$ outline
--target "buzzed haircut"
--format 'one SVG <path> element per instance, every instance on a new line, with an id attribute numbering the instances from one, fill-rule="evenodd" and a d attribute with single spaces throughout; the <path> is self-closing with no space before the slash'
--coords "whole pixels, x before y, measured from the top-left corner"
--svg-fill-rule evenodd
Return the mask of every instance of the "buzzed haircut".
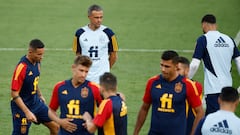
<path id="1" fill-rule="evenodd" d="M 76 65 L 80 65 L 90 68 L 92 64 L 92 60 L 87 56 L 83 55 L 78 55 L 80 56 L 76 56 L 76 58 L 74 60 L 74 64 Z"/>
<path id="2" fill-rule="evenodd" d="M 190 64 L 190 62 L 186 57 L 180 56 L 178 58 L 178 62 L 183 64 L 187 66 L 188 68 Z"/>
<path id="3" fill-rule="evenodd" d="M 34 50 L 38 49 L 43 48 L 45 47 L 44 43 L 40 40 L 38 39 L 34 39 L 30 41 L 29 46 L 31 48 Z"/>
<path id="4" fill-rule="evenodd" d="M 88 16 L 90 16 L 93 10 L 94 11 L 102 11 L 103 10 L 99 5 L 93 4 L 95 5 L 91 5 L 88 9 Z"/>
<path id="5" fill-rule="evenodd" d="M 223 87 L 219 97 L 222 101 L 229 102 L 234 102 L 238 100 L 239 100 L 239 96 L 238 92 L 235 88 L 231 87 L 224 87 L 224 89 Z"/>
<path id="6" fill-rule="evenodd" d="M 205 22 L 213 24 L 217 23 L 216 22 L 216 17 L 215 16 L 211 14 L 206 14 L 208 15 L 205 15 L 202 19 L 201 23 Z"/>
<path id="7" fill-rule="evenodd" d="M 107 91 L 112 90 L 112 91 L 116 91 L 117 87 L 117 80 L 116 75 L 115 77 L 112 73 L 108 72 L 105 72 L 104 74 L 100 76 L 100 85 L 104 87 Z"/>
<path id="8" fill-rule="evenodd" d="M 161 57 L 162 60 L 168 60 L 166 61 L 171 60 L 172 60 L 173 63 L 176 64 L 178 63 L 178 56 L 179 56 L 177 52 L 172 50 L 166 50 L 168 51 L 164 51 Z"/>

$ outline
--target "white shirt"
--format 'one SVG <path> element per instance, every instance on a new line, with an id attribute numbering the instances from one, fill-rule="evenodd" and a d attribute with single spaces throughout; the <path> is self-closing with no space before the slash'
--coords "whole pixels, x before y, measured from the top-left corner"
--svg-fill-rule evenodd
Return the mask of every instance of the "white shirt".
<path id="1" fill-rule="evenodd" d="M 114 34 L 111 29 L 107 28 L 107 27 L 102 25 L 97 29 L 93 31 L 93 30 L 88 27 L 88 25 L 87 25 L 77 30 L 75 37 L 76 37 L 76 43 L 74 48 L 77 48 L 75 52 L 80 52 L 81 55 L 85 55 L 90 57 L 91 58 L 93 62 L 88 73 L 87 80 L 94 82 L 99 84 L 99 77 L 106 72 L 110 72 L 109 53 L 113 51 L 117 51 L 118 48 L 115 40 L 113 41 Z"/>
<path id="2" fill-rule="evenodd" d="M 202 126 L 201 131 L 202 135 L 240 135 L 240 119 L 232 112 L 221 110 L 220 110 L 216 112 L 208 115 L 205 120 Z"/>
<path id="3" fill-rule="evenodd" d="M 233 40 L 228 36 L 224 34 L 217 31 L 210 31 L 198 38 L 197 43 L 194 54 L 193 55 L 193 59 L 203 60 L 204 64 L 203 63 L 204 69 L 204 86 L 205 94 L 211 94 L 220 93 L 222 88 L 226 86 L 232 86 L 231 67 L 231 60 L 240 56 L 240 54 Z M 193 70 L 191 67 L 192 62 L 190 65 L 190 74 L 191 74 Z"/>

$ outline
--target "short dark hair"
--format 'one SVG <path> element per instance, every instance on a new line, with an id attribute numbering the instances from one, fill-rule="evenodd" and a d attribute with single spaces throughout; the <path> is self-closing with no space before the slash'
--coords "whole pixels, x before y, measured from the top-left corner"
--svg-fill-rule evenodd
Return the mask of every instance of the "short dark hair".
<path id="1" fill-rule="evenodd" d="M 229 102 L 234 102 L 238 100 L 239 100 L 239 96 L 238 92 L 235 88 L 231 87 L 226 87 L 222 88 L 221 92 L 219 96 L 219 97 L 222 101 Z"/>
<path id="2" fill-rule="evenodd" d="M 100 76 L 100 85 L 104 87 L 107 91 L 109 90 L 113 90 L 116 91 L 117 87 L 117 80 L 116 76 L 109 72 L 105 72 L 104 74 Z"/>
<path id="3" fill-rule="evenodd" d="M 81 55 L 80 55 L 76 56 L 76 58 L 74 60 L 74 64 L 77 65 L 82 65 L 86 67 L 90 68 L 92 64 L 92 60 L 87 56 Z"/>
<path id="4" fill-rule="evenodd" d="M 172 60 L 173 63 L 176 64 L 178 63 L 178 56 L 179 56 L 177 52 L 172 50 L 166 50 L 168 51 L 164 51 L 161 57 L 162 60 Z"/>
<path id="5" fill-rule="evenodd" d="M 211 14 L 206 14 L 208 15 L 205 15 L 202 19 L 201 23 L 205 22 L 213 24 L 217 23 L 216 22 L 216 17 L 215 16 Z"/>
<path id="6" fill-rule="evenodd" d="M 29 46 L 31 48 L 35 50 L 38 49 L 46 47 L 45 46 L 43 42 L 41 40 L 37 39 L 34 39 L 30 41 Z"/>
<path id="7" fill-rule="evenodd" d="M 88 9 L 88 15 L 91 15 L 92 11 L 102 11 L 103 10 L 101 6 L 94 4 L 95 5 L 91 5 Z"/>
<path id="8" fill-rule="evenodd" d="M 178 62 L 183 64 L 189 67 L 190 63 L 190 62 L 186 57 L 180 56 L 178 58 Z"/>

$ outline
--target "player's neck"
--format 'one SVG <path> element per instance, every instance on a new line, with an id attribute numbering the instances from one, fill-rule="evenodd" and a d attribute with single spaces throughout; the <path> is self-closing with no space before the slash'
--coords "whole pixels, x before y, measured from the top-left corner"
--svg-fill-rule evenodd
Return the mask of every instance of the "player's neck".
<path id="1" fill-rule="evenodd" d="M 232 103 L 221 103 L 220 105 L 220 109 L 226 111 L 234 112 L 236 108 L 236 105 Z"/>
<path id="2" fill-rule="evenodd" d="M 116 96 L 117 95 L 116 92 L 105 92 L 107 93 L 103 93 L 105 94 L 103 95 L 105 99 L 106 99 L 112 96 Z"/>
<path id="3" fill-rule="evenodd" d="M 31 63 L 34 65 L 36 64 L 36 60 L 35 62 L 29 55 L 26 55 L 26 57 L 29 61 Z"/>
<path id="4" fill-rule="evenodd" d="M 176 72 L 174 75 L 167 79 L 167 81 L 171 82 L 171 81 L 175 80 L 178 76 L 179 74 Z"/>
<path id="5" fill-rule="evenodd" d="M 88 24 L 88 27 L 92 30 L 94 31 L 98 29 L 100 27 L 97 27 L 91 24 Z"/>
<path id="6" fill-rule="evenodd" d="M 76 88 L 83 84 L 83 82 L 75 81 L 77 80 L 72 79 L 71 82 L 74 88 Z"/>

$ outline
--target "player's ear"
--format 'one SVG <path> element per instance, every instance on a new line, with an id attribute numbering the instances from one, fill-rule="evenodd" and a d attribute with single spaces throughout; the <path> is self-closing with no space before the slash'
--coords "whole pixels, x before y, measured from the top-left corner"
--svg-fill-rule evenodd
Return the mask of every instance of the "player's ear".
<path id="1" fill-rule="evenodd" d="M 71 69 L 72 67 L 72 72 L 76 67 L 76 65 L 74 64 L 72 64 Z"/>
<path id="2" fill-rule="evenodd" d="M 218 101 L 219 105 L 220 105 L 222 101 L 221 101 L 220 97 L 218 97 Z"/>

